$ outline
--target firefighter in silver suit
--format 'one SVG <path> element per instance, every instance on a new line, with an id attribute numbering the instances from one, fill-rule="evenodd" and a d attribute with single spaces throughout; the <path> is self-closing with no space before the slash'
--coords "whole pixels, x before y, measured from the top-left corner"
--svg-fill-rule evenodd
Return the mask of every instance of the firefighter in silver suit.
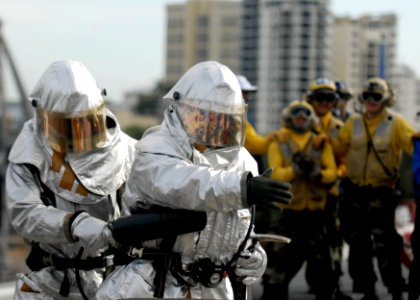
<path id="1" fill-rule="evenodd" d="M 65 60 L 52 63 L 42 75 L 29 97 L 34 109 L 34 117 L 25 123 L 10 152 L 6 179 L 7 207 L 13 227 L 32 248 L 26 262 L 31 271 L 27 274 L 18 274 L 14 299 L 92 299 L 103 279 L 106 250 L 111 246 L 115 246 L 115 242 L 107 226 L 108 222 L 120 216 L 118 201 L 121 190 L 130 172 L 134 156 L 135 140 L 123 133 L 114 115 L 105 107 L 103 94 L 92 75 L 84 65 L 76 61 Z"/>
<path id="2" fill-rule="evenodd" d="M 136 146 L 137 154 L 123 198 L 124 213 L 133 214 L 139 208 L 147 208 L 155 205 L 178 209 L 184 209 L 207 212 L 207 224 L 202 231 L 179 235 L 171 244 L 164 240 L 146 242 L 144 252 L 150 247 L 169 250 L 171 256 L 178 254 L 181 262 L 174 266 L 170 264 L 162 271 L 158 256 L 142 257 L 114 271 L 104 282 L 97 294 L 97 299 L 136 298 L 149 298 L 153 297 L 199 299 L 233 299 L 232 287 L 229 278 L 230 271 L 243 278 L 244 285 L 254 284 L 263 275 L 266 265 L 266 255 L 259 243 L 246 238 L 252 236 L 251 207 L 255 204 L 266 204 L 274 202 L 288 202 L 291 198 L 290 185 L 258 175 L 256 162 L 243 146 L 246 120 L 246 105 L 241 95 L 241 90 L 233 71 L 216 61 L 207 61 L 196 64 L 185 73 L 164 98 L 173 102 L 165 112 L 162 124 L 147 131 Z M 164 289 L 160 296 L 155 293 L 163 285 Z"/>

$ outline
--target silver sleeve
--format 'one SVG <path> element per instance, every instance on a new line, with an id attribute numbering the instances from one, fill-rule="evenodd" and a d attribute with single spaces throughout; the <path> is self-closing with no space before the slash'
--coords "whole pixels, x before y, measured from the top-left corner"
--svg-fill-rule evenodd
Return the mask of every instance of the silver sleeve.
<path id="1" fill-rule="evenodd" d="M 68 243 L 64 231 L 64 225 L 66 216 L 68 212 L 63 211 L 51 206 L 45 206 L 40 197 L 40 192 L 41 188 L 32 173 L 23 165 L 10 163 L 6 175 L 7 208 L 13 228 L 21 235 L 25 238 L 39 242 L 54 243 Z"/>
<path id="2" fill-rule="evenodd" d="M 244 208 L 241 198 L 241 178 L 244 172 L 242 171 L 234 171 L 216 170 L 212 168 L 196 165 L 186 159 L 176 158 L 164 155 L 145 153 L 141 153 L 139 159 L 135 160 L 130 177 L 127 183 L 125 192 L 123 198 L 124 204 L 131 209 L 136 207 L 139 203 L 144 206 L 151 205 L 159 205 L 167 207 L 188 209 L 195 210 L 211 210 L 219 212 L 226 212 Z"/>

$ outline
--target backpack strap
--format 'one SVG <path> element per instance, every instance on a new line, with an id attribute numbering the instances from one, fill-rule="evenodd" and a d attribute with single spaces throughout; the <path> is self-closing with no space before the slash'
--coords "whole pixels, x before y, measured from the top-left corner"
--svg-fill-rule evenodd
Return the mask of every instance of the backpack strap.
<path id="1" fill-rule="evenodd" d="M 56 203 L 55 194 L 41 181 L 40 174 L 38 168 L 31 164 L 25 164 L 27 163 L 23 164 L 26 166 L 37 180 L 41 187 L 41 190 L 40 197 L 44 205 L 56 207 Z"/>

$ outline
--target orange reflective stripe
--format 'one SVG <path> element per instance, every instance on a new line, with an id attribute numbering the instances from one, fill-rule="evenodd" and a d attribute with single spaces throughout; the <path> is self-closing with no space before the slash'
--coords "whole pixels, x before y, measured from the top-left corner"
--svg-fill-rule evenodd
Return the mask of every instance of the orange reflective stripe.
<path id="1" fill-rule="evenodd" d="M 80 183 L 79 182 L 76 190 L 76 192 L 84 196 L 88 196 L 88 192 L 86 188 Z"/>
<path id="2" fill-rule="evenodd" d="M 24 282 L 21 287 L 20 289 L 22 292 L 33 293 L 39 293 L 41 292 L 35 291 L 28 285 L 28 284 Z"/>
<path id="3" fill-rule="evenodd" d="M 61 179 L 60 183 L 60 187 L 67 190 L 71 191 L 73 186 L 76 180 L 77 184 L 76 192 L 81 195 L 84 196 L 88 196 L 89 192 L 88 191 L 76 178 L 75 174 L 71 168 L 68 164 L 65 164 L 65 168 L 62 179 Z M 64 155 L 54 151 L 53 153 L 51 170 L 52 170 L 57 173 L 59 173 L 61 168 L 64 163 Z"/>
<path id="4" fill-rule="evenodd" d="M 74 173 L 69 166 L 66 166 L 63 176 L 60 182 L 60 187 L 64 189 L 71 190 L 73 186 L 75 179 L 76 178 Z"/>
<path id="5" fill-rule="evenodd" d="M 55 151 L 53 153 L 52 159 L 52 163 L 51 170 L 52 170 L 57 173 L 59 173 L 62 166 L 64 162 L 64 155 L 59 153 Z"/>

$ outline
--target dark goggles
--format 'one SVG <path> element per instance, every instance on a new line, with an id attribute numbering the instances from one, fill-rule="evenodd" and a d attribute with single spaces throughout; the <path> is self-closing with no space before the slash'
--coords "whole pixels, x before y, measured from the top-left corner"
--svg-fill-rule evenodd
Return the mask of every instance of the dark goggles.
<path id="1" fill-rule="evenodd" d="M 333 93 L 315 93 L 310 96 L 310 99 L 316 102 L 322 103 L 324 102 L 331 103 L 337 100 L 337 95 Z"/>
<path id="2" fill-rule="evenodd" d="M 352 97 L 353 96 L 349 93 L 342 92 L 338 92 L 339 99 L 342 100 L 347 101 L 351 99 Z"/>
<path id="3" fill-rule="evenodd" d="M 306 108 L 302 107 L 295 107 L 297 108 L 293 108 L 290 112 L 291 117 L 295 118 L 296 117 L 301 116 L 306 118 L 310 116 L 311 114 L 310 110 Z"/>
<path id="4" fill-rule="evenodd" d="M 382 102 L 384 99 L 384 95 L 382 94 L 370 92 L 363 92 L 361 96 L 362 100 L 365 101 L 371 100 L 375 102 Z"/>

